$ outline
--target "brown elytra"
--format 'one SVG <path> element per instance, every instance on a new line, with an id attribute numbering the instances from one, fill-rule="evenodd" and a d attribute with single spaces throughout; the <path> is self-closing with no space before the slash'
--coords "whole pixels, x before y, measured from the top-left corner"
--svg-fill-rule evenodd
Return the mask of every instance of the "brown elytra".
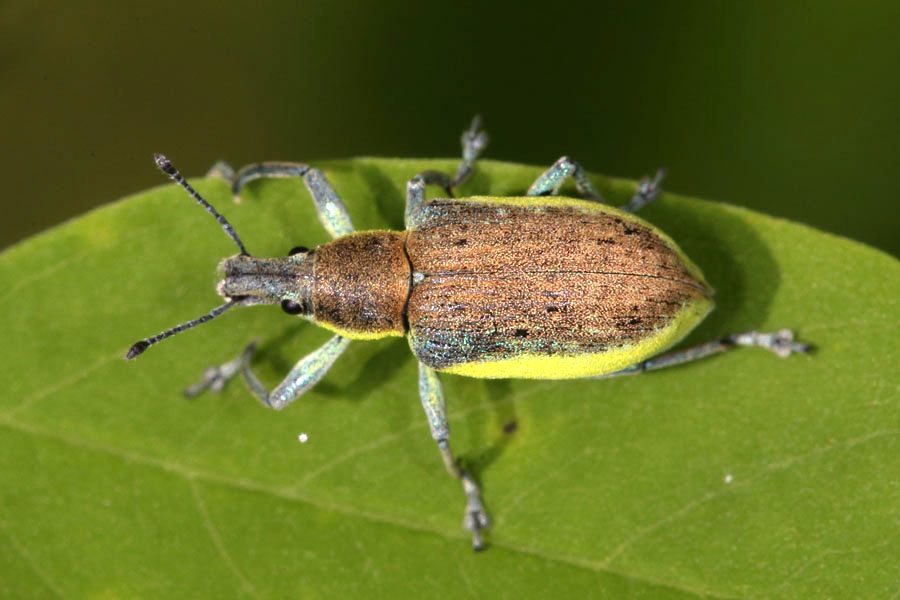
<path id="1" fill-rule="evenodd" d="M 409 232 L 406 247 L 416 279 L 406 311 L 415 354 L 424 363 L 438 369 L 471 361 L 491 361 L 514 357 L 522 353 L 557 356 L 604 352 L 607 348 L 635 344 L 670 323 L 682 307 L 700 297 L 711 298 L 711 290 L 693 265 L 687 264 L 674 244 L 634 217 L 605 209 L 601 204 L 587 211 L 583 202 L 548 206 L 531 199 L 526 203 L 435 200 L 425 206 L 421 224 Z"/>

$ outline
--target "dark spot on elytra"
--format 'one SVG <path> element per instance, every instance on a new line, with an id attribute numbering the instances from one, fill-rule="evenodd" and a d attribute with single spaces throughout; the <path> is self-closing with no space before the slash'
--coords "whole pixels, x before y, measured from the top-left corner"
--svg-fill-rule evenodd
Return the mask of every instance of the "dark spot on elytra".
<path id="1" fill-rule="evenodd" d="M 629 227 L 628 225 L 624 226 L 624 234 L 627 235 L 632 235 L 638 232 L 638 228 L 633 227 Z"/>
<path id="2" fill-rule="evenodd" d="M 559 310 L 559 308 L 555 306 L 549 305 L 551 306 L 546 306 L 546 311 L 549 313 L 558 312 Z"/>
<path id="3" fill-rule="evenodd" d="M 682 306 L 683 303 L 678 301 L 663 300 L 657 299 L 646 299 L 645 301 L 647 302 L 672 306 Z M 633 310 L 638 310 L 635 306 Z"/>
<path id="4" fill-rule="evenodd" d="M 630 319 L 627 324 L 630 325 L 636 325 L 640 323 L 641 321 L 641 319 L 637 317 L 633 317 L 635 318 Z"/>
<path id="5" fill-rule="evenodd" d="M 454 245 L 459 247 L 467 245 L 468 241 L 464 238 L 454 241 Z"/>
<path id="6" fill-rule="evenodd" d="M 514 335 L 516 337 L 523 337 L 527 336 L 529 330 L 521 328 L 519 328 L 515 330 Z"/>
<path id="7" fill-rule="evenodd" d="M 615 240 L 607 238 L 599 238 L 601 239 L 597 239 L 596 243 L 599 245 L 605 244 L 614 245 L 616 244 Z"/>

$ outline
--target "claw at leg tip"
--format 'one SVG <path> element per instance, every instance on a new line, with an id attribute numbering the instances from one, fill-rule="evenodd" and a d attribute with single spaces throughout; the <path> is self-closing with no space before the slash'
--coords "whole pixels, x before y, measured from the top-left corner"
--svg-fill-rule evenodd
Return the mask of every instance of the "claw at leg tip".
<path id="1" fill-rule="evenodd" d="M 483 541 L 480 530 L 476 529 L 473 533 L 473 552 L 479 552 L 483 551 L 485 547 Z"/>

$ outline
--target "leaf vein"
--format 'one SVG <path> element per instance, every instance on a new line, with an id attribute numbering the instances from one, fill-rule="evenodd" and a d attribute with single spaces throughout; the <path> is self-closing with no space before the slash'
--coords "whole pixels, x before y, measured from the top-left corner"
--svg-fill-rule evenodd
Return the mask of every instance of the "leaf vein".
<path id="1" fill-rule="evenodd" d="M 195 479 L 243 491 L 263 494 L 274 498 L 301 503 L 357 518 L 413 531 L 428 533 L 450 540 L 468 540 L 468 536 L 461 534 L 452 534 L 439 528 L 392 516 L 355 507 L 333 503 L 292 491 L 288 488 L 278 488 L 244 478 L 230 477 L 195 469 L 178 462 L 161 459 L 114 447 L 83 438 L 60 434 L 32 424 L 5 418 L 0 423 L 10 429 L 58 441 L 79 448 L 109 455 L 125 461 L 161 470 L 190 480 Z M 680 583 L 663 580 L 612 568 L 608 565 L 562 554 L 556 554 L 514 543 L 493 541 L 492 546 L 506 550 L 582 569 L 597 574 L 611 575 L 645 585 L 655 585 L 704 598 L 711 598 L 715 600 L 736 600 L 736 597 Z"/>
<path id="2" fill-rule="evenodd" d="M 193 497 L 204 526 L 216 550 L 229 570 L 237 577 L 245 591 L 253 598 L 259 598 L 255 588 L 238 568 L 224 544 L 220 534 L 212 520 L 200 495 L 197 484 L 196 479 L 188 477 L 188 481 L 191 493 Z"/>
<path id="3" fill-rule="evenodd" d="M 4 519 L 0 523 L 0 527 L 6 535 L 14 549 L 28 566 L 47 587 L 57 596 L 61 598 L 67 598 L 61 589 L 52 580 L 46 572 L 38 566 L 38 561 L 33 560 L 24 547 L 8 528 Z"/>
<path id="4" fill-rule="evenodd" d="M 124 352 L 118 352 L 115 354 L 102 357 L 90 365 L 81 369 L 77 370 L 65 378 L 57 380 L 49 385 L 37 391 L 23 397 L 21 401 L 6 412 L 2 417 L 5 421 L 11 419 L 18 413 L 22 412 L 36 402 L 85 378 L 89 375 L 107 364 L 124 357 Z"/>
<path id="5" fill-rule="evenodd" d="M 843 448 L 848 449 L 883 437 L 900 435 L 900 430 L 890 429 L 873 432 L 847 440 L 823 445 L 806 452 L 778 461 L 772 462 L 764 466 L 755 474 L 737 483 L 710 491 L 692 500 L 666 516 L 646 526 L 639 528 L 636 532 L 621 543 L 598 563 L 604 567 L 609 565 L 628 548 L 663 527 L 683 517 L 699 506 L 717 498 L 736 489 L 748 487 L 769 474 L 774 472 L 788 469 L 799 463 L 825 454 L 833 450 Z"/>

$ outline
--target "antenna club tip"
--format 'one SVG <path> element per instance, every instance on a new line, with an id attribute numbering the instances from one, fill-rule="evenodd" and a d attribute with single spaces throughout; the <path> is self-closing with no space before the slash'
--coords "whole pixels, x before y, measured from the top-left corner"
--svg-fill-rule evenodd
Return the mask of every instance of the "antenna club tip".
<path id="1" fill-rule="evenodd" d="M 174 175 L 176 172 L 172 164 L 163 154 L 159 153 L 154 153 L 154 160 L 156 165 L 161 171 L 170 176 Z"/>
<path id="2" fill-rule="evenodd" d="M 141 340 L 132 345 L 128 351 L 125 356 L 126 360 L 130 360 L 138 356 L 144 352 L 151 344 L 146 340 Z"/>

